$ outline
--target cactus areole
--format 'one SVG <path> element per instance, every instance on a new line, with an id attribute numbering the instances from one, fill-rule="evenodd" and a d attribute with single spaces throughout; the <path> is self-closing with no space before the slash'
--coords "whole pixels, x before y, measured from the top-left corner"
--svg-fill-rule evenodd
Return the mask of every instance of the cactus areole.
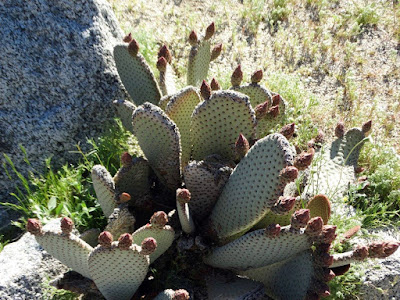
<path id="1" fill-rule="evenodd" d="M 295 123 L 285 124 L 288 102 L 280 95 L 264 88 L 262 69 L 254 71 L 249 84 L 243 84 L 243 73 L 240 65 L 232 72 L 230 89 L 223 90 L 217 80 L 208 74 L 210 64 L 215 62 L 222 49 L 221 43 L 212 48 L 213 41 L 216 37 L 216 26 L 212 22 L 203 33 L 192 31 L 188 37 L 190 48 L 187 77 L 188 87 L 176 90 L 172 53 L 164 44 L 155 58 L 160 75 L 154 75 L 143 56 L 134 32 L 113 48 L 116 67 L 131 99 L 113 101 L 124 126 L 136 137 L 144 156 L 137 158 L 125 151 L 121 157 L 121 167 L 114 177 L 101 165 L 94 166 L 91 175 L 97 198 L 108 224 L 98 236 L 97 242 L 87 239 L 88 234 L 75 235 L 72 219 L 65 217 L 61 220 L 59 230 L 51 231 L 45 230 L 38 219 L 29 219 L 26 227 L 47 252 L 71 268 L 94 282 L 90 289 L 96 288 L 107 300 L 152 299 L 285 299 L 289 300 L 318 299 L 330 295 L 328 281 L 348 270 L 350 264 L 369 258 L 384 258 L 394 253 L 400 245 L 395 241 L 379 241 L 364 245 L 355 245 L 350 252 L 334 253 L 331 246 L 336 237 L 337 226 L 329 225 L 333 199 L 328 199 L 329 183 L 333 180 L 345 193 L 348 184 L 355 180 L 358 156 L 372 123 L 367 121 L 361 128 L 346 130 L 342 121 L 334 129 L 336 140 L 325 146 L 322 132 L 309 143 L 309 151 L 300 153 L 289 141 L 295 134 Z M 314 159 L 322 162 L 322 167 L 315 169 Z M 316 186 L 313 176 L 317 176 L 320 183 Z M 346 235 L 347 241 L 355 233 Z M 333 152 L 335 157 L 323 154 Z"/>

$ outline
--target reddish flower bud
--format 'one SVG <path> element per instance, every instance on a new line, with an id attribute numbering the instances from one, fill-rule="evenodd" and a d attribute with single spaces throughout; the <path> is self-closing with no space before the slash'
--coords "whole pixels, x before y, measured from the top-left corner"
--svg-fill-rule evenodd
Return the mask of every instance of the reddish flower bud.
<path id="1" fill-rule="evenodd" d="M 209 99 L 211 95 L 211 88 L 208 83 L 204 80 L 203 79 L 202 84 L 200 88 L 200 93 L 204 100 Z"/>
<path id="2" fill-rule="evenodd" d="M 216 79 L 214 78 L 212 78 L 210 86 L 212 91 L 220 90 L 221 89 L 220 85 Z"/>
<path id="3" fill-rule="evenodd" d="M 279 214 L 285 214 L 292 210 L 296 202 L 296 198 L 294 197 L 285 197 L 281 196 L 272 208 L 274 213 Z"/>
<path id="4" fill-rule="evenodd" d="M 317 280 L 316 279 L 313 283 L 313 288 L 318 295 L 323 298 L 326 297 L 328 297 L 330 294 L 329 286 L 326 284 Z"/>
<path id="5" fill-rule="evenodd" d="M 222 44 L 219 44 L 217 45 L 212 49 L 211 56 L 210 60 L 212 61 L 214 60 L 221 54 L 222 50 Z"/>
<path id="6" fill-rule="evenodd" d="M 265 235 L 271 238 L 273 238 L 278 237 L 281 231 L 281 226 L 278 224 L 271 224 L 267 226 L 265 230 Z"/>
<path id="7" fill-rule="evenodd" d="M 364 260 L 367 256 L 368 258 L 368 247 L 364 246 L 357 246 L 353 251 L 353 255 L 355 259 L 360 260 Z"/>
<path id="8" fill-rule="evenodd" d="M 29 232 L 34 235 L 41 235 L 42 233 L 42 226 L 40 221 L 39 220 L 30 218 L 30 219 L 27 220 L 26 229 Z"/>
<path id="9" fill-rule="evenodd" d="M 128 51 L 131 56 L 136 57 L 139 51 L 139 45 L 135 39 L 132 39 L 129 44 L 128 47 Z"/>
<path id="10" fill-rule="evenodd" d="M 160 49 L 158 53 L 158 58 L 163 57 L 165 58 L 168 63 L 171 63 L 172 59 L 172 56 L 167 46 L 165 45 L 163 45 Z"/>
<path id="11" fill-rule="evenodd" d="M 272 118 L 276 118 L 279 114 L 280 113 L 279 109 L 279 105 L 275 105 L 277 106 L 273 106 L 268 110 L 267 114 L 271 116 Z"/>
<path id="12" fill-rule="evenodd" d="M 262 118 L 267 114 L 269 106 L 269 104 L 268 100 L 260 104 L 258 104 L 255 108 L 255 114 L 257 119 L 261 119 Z"/>
<path id="13" fill-rule="evenodd" d="M 119 199 L 120 203 L 125 203 L 131 200 L 131 197 L 129 193 L 123 192 L 125 193 L 121 193 L 119 196 Z"/>
<path id="14" fill-rule="evenodd" d="M 311 165 L 315 151 L 314 152 L 313 148 L 309 148 L 312 149 L 310 152 L 304 152 L 299 155 L 295 157 L 294 162 L 294 166 L 299 170 L 304 170 L 309 166 Z"/>
<path id="15" fill-rule="evenodd" d="M 316 252 L 314 256 L 314 260 L 316 264 L 321 266 L 328 267 L 331 265 L 332 265 L 334 259 L 333 256 L 326 252 Z"/>
<path id="16" fill-rule="evenodd" d="M 240 85 L 242 80 L 243 80 L 243 73 L 241 69 L 241 65 L 238 65 L 238 66 L 234 71 L 232 74 L 231 79 L 231 83 L 233 87 L 238 86 Z"/>
<path id="17" fill-rule="evenodd" d="M 72 231 L 74 223 L 73 222 L 69 217 L 65 217 L 61 219 L 61 231 L 65 234 L 70 234 Z"/>
<path id="18" fill-rule="evenodd" d="M 287 166 L 280 172 L 280 176 L 283 181 L 287 182 L 291 182 L 295 180 L 298 176 L 298 170 L 296 167 L 292 166 Z"/>
<path id="19" fill-rule="evenodd" d="M 345 131 L 345 127 L 343 122 L 341 121 L 339 121 L 336 126 L 335 131 L 335 133 L 336 137 L 341 138 L 344 136 Z"/>
<path id="20" fill-rule="evenodd" d="M 307 224 L 310 219 L 310 213 L 309 209 L 301 209 L 297 211 L 296 211 L 292 214 L 291 221 L 291 227 L 298 230 L 298 229 L 306 227 Z"/>
<path id="21" fill-rule="evenodd" d="M 107 231 L 105 231 L 99 234 L 98 240 L 99 244 L 103 247 L 110 248 L 113 241 L 113 237 L 111 233 Z"/>
<path id="22" fill-rule="evenodd" d="M 149 255 L 154 252 L 157 247 L 157 243 L 155 239 L 151 237 L 148 237 L 143 240 L 141 245 L 142 249 L 141 254 L 145 255 Z"/>
<path id="23" fill-rule="evenodd" d="M 165 57 L 160 57 L 157 61 L 156 65 L 157 69 L 161 72 L 165 72 L 166 71 L 167 63 L 167 59 L 166 61 Z"/>
<path id="24" fill-rule="evenodd" d="M 191 194 L 189 190 L 188 189 L 184 189 L 178 188 L 176 191 L 176 200 L 180 203 L 182 204 L 190 202 L 191 196 Z"/>
<path id="25" fill-rule="evenodd" d="M 150 222 L 153 226 L 157 227 L 161 227 L 161 228 L 165 226 L 168 221 L 168 217 L 166 213 L 162 211 L 158 211 L 153 214 L 150 220 Z"/>
<path id="26" fill-rule="evenodd" d="M 323 219 L 320 217 L 314 217 L 308 221 L 307 226 L 305 231 L 306 233 L 307 234 L 311 236 L 317 236 L 321 233 L 323 225 L 324 225 Z"/>
<path id="27" fill-rule="evenodd" d="M 132 157 L 128 152 L 124 152 L 121 156 L 121 162 L 124 167 L 127 167 L 131 165 L 132 163 Z"/>
<path id="28" fill-rule="evenodd" d="M 130 32 L 129 34 L 124 37 L 123 40 L 124 42 L 129 43 L 132 41 L 132 36 Z"/>
<path id="29" fill-rule="evenodd" d="M 189 39 L 188 39 L 191 46 L 195 46 L 198 42 L 198 38 L 196 33 L 194 32 L 196 31 L 191 31 L 190 36 L 189 34 Z"/>
<path id="30" fill-rule="evenodd" d="M 215 25 L 213 21 L 207 28 L 206 31 L 204 39 L 207 40 L 208 40 L 214 35 L 215 31 Z"/>
<path id="31" fill-rule="evenodd" d="M 396 242 L 385 242 L 384 245 L 383 249 L 385 257 L 392 255 L 395 251 L 396 252 L 400 245 L 400 243 Z"/>
<path id="32" fill-rule="evenodd" d="M 133 239 L 131 234 L 128 233 L 124 233 L 123 235 L 122 233 L 118 240 L 118 248 L 120 248 L 122 250 L 128 250 L 132 244 L 133 243 Z"/>
<path id="33" fill-rule="evenodd" d="M 371 130 L 372 124 L 372 120 L 370 120 L 368 121 L 362 125 L 362 131 L 365 135 L 367 133 Z"/>
<path id="34" fill-rule="evenodd" d="M 247 153 L 249 151 L 250 147 L 249 143 L 245 136 L 241 133 L 240 133 L 238 138 L 235 143 L 235 149 L 234 149 L 237 160 L 239 160 L 244 157 Z"/>
<path id="35" fill-rule="evenodd" d="M 278 94 L 276 94 L 272 96 L 272 105 L 270 106 L 275 106 L 279 105 L 279 104 L 281 100 L 281 96 Z"/>
<path id="36" fill-rule="evenodd" d="M 320 130 L 319 130 L 317 135 L 314 139 L 315 143 L 320 144 L 320 145 L 324 143 L 325 141 L 325 136 L 324 132 L 323 132 Z"/>
<path id="37" fill-rule="evenodd" d="M 368 245 L 369 255 L 372 258 L 379 258 L 383 256 L 384 254 L 384 242 L 372 242 L 372 243 Z"/>
<path id="38" fill-rule="evenodd" d="M 324 282 L 328 282 L 332 280 L 335 276 L 335 274 L 331 269 L 327 268 L 319 268 L 317 272 L 317 277 Z"/>
<path id="39" fill-rule="evenodd" d="M 335 239 L 337 235 L 336 234 L 336 229 L 337 227 L 333 225 L 324 225 L 322 229 L 321 233 L 318 239 L 321 243 L 324 243 L 328 244 L 332 243 Z"/>
<path id="40" fill-rule="evenodd" d="M 283 135 L 287 139 L 288 139 L 292 138 L 295 131 L 295 123 L 290 123 L 292 124 L 288 124 L 282 127 L 279 133 Z"/>
<path id="41" fill-rule="evenodd" d="M 254 72 L 251 77 L 251 81 L 254 85 L 255 84 L 259 83 L 262 79 L 263 75 L 263 71 L 262 70 L 258 70 Z"/>

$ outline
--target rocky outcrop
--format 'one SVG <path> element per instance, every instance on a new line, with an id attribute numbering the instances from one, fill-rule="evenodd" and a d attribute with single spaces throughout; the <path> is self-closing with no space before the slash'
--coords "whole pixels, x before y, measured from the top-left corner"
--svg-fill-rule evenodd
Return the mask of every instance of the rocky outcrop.
<path id="1" fill-rule="evenodd" d="M 105 121 L 113 116 L 112 100 L 120 98 L 124 95 L 120 86 L 112 55 L 112 46 L 122 39 L 122 34 L 110 5 L 106 0 L 92 0 L 82 1 L 60 0 L 55 1 L 45 0 L 6 0 L 0 2 L 0 34 L 1 38 L 0 49 L 0 156 L 1 164 L 5 163 L 3 152 L 10 157 L 19 171 L 26 175 L 29 169 L 40 172 L 43 168 L 44 159 L 52 155 L 54 164 L 59 165 L 64 162 L 76 160 L 78 156 L 70 153 L 78 142 L 84 143 L 87 137 L 94 137 L 102 131 Z M 14 183 L 7 178 L 5 172 L 0 172 L 0 202 L 9 202 L 14 199 L 8 195 Z M 0 229 L 9 222 L 7 214 L 4 210 L 0 212 Z M 18 145 L 24 146 L 31 164 L 30 169 L 23 159 L 23 153 Z"/>

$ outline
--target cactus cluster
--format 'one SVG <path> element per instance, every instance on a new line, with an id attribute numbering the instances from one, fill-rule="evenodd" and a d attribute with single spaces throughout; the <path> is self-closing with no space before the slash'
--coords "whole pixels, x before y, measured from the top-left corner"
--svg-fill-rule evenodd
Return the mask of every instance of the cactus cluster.
<path id="1" fill-rule="evenodd" d="M 193 30 L 189 37 L 190 49 L 187 87 L 177 91 L 171 60 L 172 56 L 167 46 L 162 46 L 158 55 L 157 66 L 160 72 L 158 82 L 140 53 L 138 43 L 129 35 L 113 49 L 116 65 L 122 81 L 133 102 L 125 100 L 113 102 L 124 126 L 135 135 L 145 156 L 134 158 L 126 152 L 121 157 L 121 168 L 113 177 L 103 166 L 97 165 L 92 169 L 92 179 L 99 203 L 108 221 L 107 227 L 98 236 L 98 241 L 89 246 L 88 234 L 75 235 L 71 232 L 73 224 L 69 217 L 62 218 L 60 232 L 43 231 L 39 220 L 29 219 L 27 228 L 48 252 L 73 269 L 93 281 L 106 299 L 131 299 L 134 295 L 148 299 L 272 299 L 318 299 L 329 295 L 328 282 L 336 275 L 343 273 L 343 267 L 368 257 L 384 258 L 398 250 L 399 242 L 377 242 L 367 245 L 358 245 L 351 252 L 339 254 L 332 253 L 331 245 L 336 237 L 336 226 L 328 225 L 331 212 L 331 202 L 339 201 L 338 195 L 345 192 L 347 184 L 355 179 L 358 155 L 370 126 L 366 125 L 345 131 L 340 124 L 336 130 L 337 139 L 324 146 L 322 132 L 309 143 L 309 151 L 298 153 L 290 141 L 295 131 L 295 124 L 284 125 L 279 132 L 264 136 L 284 121 L 285 108 L 290 104 L 261 85 L 262 71 L 256 71 L 251 77 L 251 84 L 241 85 L 243 74 L 239 65 L 233 72 L 231 89 L 222 90 L 214 78 L 209 85 L 206 81 L 210 62 L 218 57 L 223 45 L 210 49 L 215 27 L 212 23 L 201 38 Z M 148 275 L 150 263 L 156 271 L 152 276 Z M 166 285 L 161 284 L 154 277 L 160 276 Z"/>

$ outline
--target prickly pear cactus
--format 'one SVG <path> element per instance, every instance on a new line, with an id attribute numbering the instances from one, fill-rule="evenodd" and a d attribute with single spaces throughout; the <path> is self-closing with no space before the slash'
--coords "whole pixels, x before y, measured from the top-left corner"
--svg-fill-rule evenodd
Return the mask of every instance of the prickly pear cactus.
<path id="1" fill-rule="evenodd" d="M 92 179 L 97 197 L 108 223 L 98 238 L 98 245 L 93 248 L 72 233 L 72 220 L 63 218 L 60 232 L 46 232 L 38 220 L 29 220 L 27 228 L 49 253 L 84 276 L 91 278 L 105 299 L 171 299 L 178 300 L 199 299 L 318 299 L 329 295 L 328 283 L 334 276 L 343 274 L 346 265 L 368 258 L 384 258 L 394 253 L 400 244 L 394 241 L 374 242 L 368 245 L 356 245 L 352 251 L 340 254 L 332 252 L 331 245 L 336 237 L 336 226 L 328 225 L 331 212 L 334 208 L 330 200 L 338 201 L 354 177 L 359 153 L 371 124 L 366 122 L 361 129 L 345 130 L 342 123 L 335 129 L 337 140 L 320 148 L 321 136 L 316 137 L 307 151 L 297 155 L 289 141 L 295 132 L 295 124 L 286 124 L 279 132 L 264 136 L 265 133 L 280 125 L 288 104 L 277 94 L 267 90 L 261 85 L 262 74 L 261 70 L 254 72 L 250 85 L 241 85 L 243 75 L 239 66 L 232 74 L 232 89 L 223 90 L 214 78 L 209 86 L 206 80 L 209 64 L 221 51 L 221 45 L 210 51 L 210 40 L 216 28 L 211 24 L 202 38 L 193 31 L 188 38 L 192 46 L 189 60 L 188 81 L 192 86 L 177 91 L 174 84 L 170 52 L 166 46 L 159 50 L 157 66 L 160 72 L 160 85 L 164 95 L 162 99 L 157 82 L 140 53 L 138 44 L 129 35 L 125 39 L 126 44 L 115 46 L 114 53 L 117 67 L 124 84 L 137 106 L 120 100 L 114 103 L 122 118 L 124 126 L 135 135 L 145 156 L 135 158 L 125 152 L 121 157 L 121 167 L 113 177 L 103 166 L 95 165 L 92 171 Z M 93 234 L 85 234 L 81 237 L 93 241 Z"/>

